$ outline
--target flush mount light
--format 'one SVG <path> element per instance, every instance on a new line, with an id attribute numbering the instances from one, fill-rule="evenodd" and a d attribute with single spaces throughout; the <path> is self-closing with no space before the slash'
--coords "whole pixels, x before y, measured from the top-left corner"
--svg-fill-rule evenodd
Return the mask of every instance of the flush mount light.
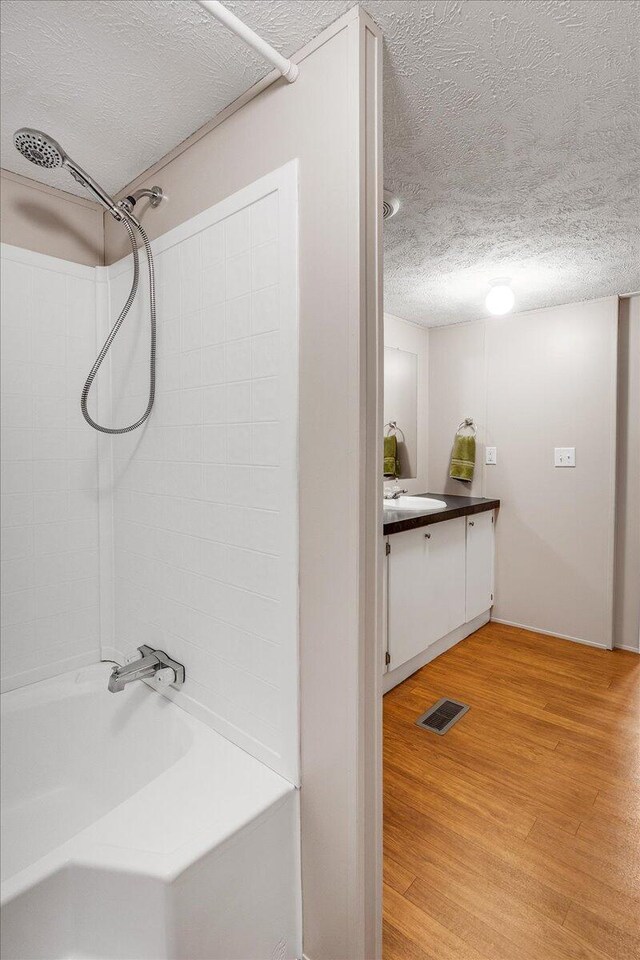
<path id="1" fill-rule="evenodd" d="M 507 313 L 513 308 L 515 300 L 514 294 L 510 284 L 510 278 L 498 278 L 490 281 L 490 288 L 485 301 L 487 310 L 493 315 L 502 315 Z"/>

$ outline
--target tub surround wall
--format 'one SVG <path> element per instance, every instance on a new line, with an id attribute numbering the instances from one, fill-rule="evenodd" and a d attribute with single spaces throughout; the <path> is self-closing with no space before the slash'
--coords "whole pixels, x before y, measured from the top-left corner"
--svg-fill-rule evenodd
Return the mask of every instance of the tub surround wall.
<path id="1" fill-rule="evenodd" d="M 445 482 L 453 433 L 462 416 L 474 416 L 479 428 L 478 459 L 471 495 L 500 498 L 501 506 L 496 525 L 496 599 L 493 618 L 600 646 L 611 645 L 615 458 L 617 297 L 593 301 L 430 330 L 430 436 L 429 487 L 437 491 L 463 493 L 469 488 L 455 481 Z M 553 459 L 555 446 L 576 446 L 576 468 L 555 468 Z M 497 447 L 497 465 L 484 465 L 484 443 Z"/>
<path id="2" fill-rule="evenodd" d="M 297 166 L 293 161 L 153 242 L 157 254 L 158 368 L 156 404 L 151 419 L 138 431 L 112 440 L 113 494 L 114 647 L 121 655 L 134 653 L 141 642 L 164 649 L 186 666 L 186 683 L 172 698 L 293 783 L 298 783 L 297 424 Z M 147 403 L 149 340 L 146 297 L 135 306 L 111 354 L 111 391 L 115 400 L 107 421 L 123 425 L 136 419 Z M 125 298 L 133 276 L 130 258 L 108 269 L 112 317 Z"/>
<path id="3" fill-rule="evenodd" d="M 81 388 L 96 351 L 95 265 L 103 262 L 104 234 L 102 208 L 97 204 L 4 170 L 0 172 L 2 196 L 2 665 L 2 690 L 12 689 L 99 659 L 99 561 L 97 440 L 82 419 L 78 402 Z"/>
<path id="4" fill-rule="evenodd" d="M 11 689 L 99 659 L 99 631 L 98 484 L 96 435 L 83 424 L 79 402 L 81 388 L 96 351 L 95 274 L 94 269 L 2 243 L 2 690 Z"/>
<path id="5" fill-rule="evenodd" d="M 110 438 L 93 432 L 81 417 L 79 397 L 88 370 L 130 287 L 131 262 L 91 268 L 2 244 L 2 689 L 24 687 L 2 703 L 11 712 L 23 696 L 38 701 L 59 689 L 62 708 L 75 705 L 87 674 L 73 670 L 106 656 L 130 654 L 143 642 L 165 648 L 186 665 L 187 683 L 170 697 L 222 734 L 220 771 L 202 751 L 168 785 L 181 784 L 175 808 L 189 809 L 185 837 L 148 824 L 148 800 L 133 787 L 141 808 L 123 807 L 127 776 L 112 779 L 113 791 L 99 791 L 101 804 L 114 805 L 114 821 L 86 790 L 87 770 L 64 770 L 38 732 L 33 742 L 48 755 L 45 765 L 9 766 L 34 792 L 28 803 L 10 803 L 11 816 L 37 817 L 38 829 L 6 824 L 13 837 L 25 840 L 17 861 L 2 857 L 11 877 L 2 888 L 7 941 L 38 955 L 99 952 L 115 922 L 85 922 L 106 896 L 119 916 L 123 902 L 155 893 L 158 916 L 170 901 L 170 920 L 120 931 L 134 953 L 160 957 L 205 951 L 207 956 L 301 954 L 299 873 L 299 780 L 297 544 L 297 165 L 294 161 L 156 241 L 159 311 L 158 390 L 152 420 L 136 433 Z M 102 424 L 129 423 L 147 403 L 149 330 L 143 272 L 141 295 L 96 382 L 89 406 Z M 110 730 L 93 737 L 92 725 L 109 707 L 139 722 L 141 708 L 158 712 L 160 698 L 137 683 L 121 700 L 106 692 L 107 665 L 97 666 L 83 733 L 110 756 L 120 749 Z M 206 903 L 194 909 L 194 889 L 206 885 L 226 908 L 224 928 L 216 929 Z M 249 929 L 236 911 L 246 893 L 262 905 Z M 211 826 L 221 834 L 194 851 L 194 836 L 203 824 Z M 170 766 L 175 745 L 171 728 L 162 732 L 161 758 Z M 152 808 L 168 800 L 154 770 Z M 90 752 L 71 747 L 64 759 L 90 758 Z M 42 790 L 42 771 L 64 787 Z M 115 846 L 117 852 L 106 870 L 100 853 Z M 69 896 L 84 898 L 81 913 L 71 911 Z M 151 758 L 148 750 L 132 764 L 140 772 Z M 234 788 L 234 765 L 247 770 Z M 29 684 L 53 676 L 50 688 Z"/>

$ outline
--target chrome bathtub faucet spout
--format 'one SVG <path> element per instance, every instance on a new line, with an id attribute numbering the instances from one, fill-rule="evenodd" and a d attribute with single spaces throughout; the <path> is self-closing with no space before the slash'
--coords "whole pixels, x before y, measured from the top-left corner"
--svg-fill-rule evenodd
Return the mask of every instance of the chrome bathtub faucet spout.
<path id="1" fill-rule="evenodd" d="M 184 684 L 185 670 L 184 666 L 171 658 L 163 651 L 154 649 L 146 645 L 142 645 L 138 649 L 142 657 L 122 665 L 117 665 L 113 667 L 108 683 L 109 692 L 121 692 L 127 684 L 135 680 L 156 678 L 158 687 L 171 686 L 177 688 Z"/>

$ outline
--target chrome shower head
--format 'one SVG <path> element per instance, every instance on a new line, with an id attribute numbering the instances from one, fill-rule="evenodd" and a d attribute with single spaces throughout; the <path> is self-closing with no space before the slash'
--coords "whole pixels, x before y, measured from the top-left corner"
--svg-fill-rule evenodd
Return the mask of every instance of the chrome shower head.
<path id="1" fill-rule="evenodd" d="M 29 128 L 21 128 L 14 133 L 14 143 L 19 152 L 29 161 L 41 167 L 50 168 L 60 167 L 65 163 L 66 155 L 58 143 L 43 132 Z"/>
<path id="2" fill-rule="evenodd" d="M 66 167 L 75 180 L 91 193 L 112 215 L 117 220 L 123 220 L 123 214 L 112 198 L 102 189 L 98 183 L 70 158 L 55 140 L 41 131 L 30 128 L 21 128 L 14 133 L 14 143 L 19 152 L 29 161 L 41 167 L 48 168 Z"/>

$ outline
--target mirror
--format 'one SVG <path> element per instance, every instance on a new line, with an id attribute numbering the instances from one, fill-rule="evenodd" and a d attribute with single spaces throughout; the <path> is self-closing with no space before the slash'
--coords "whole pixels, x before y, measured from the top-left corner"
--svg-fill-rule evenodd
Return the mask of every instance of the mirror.
<path id="1" fill-rule="evenodd" d="M 415 478 L 417 474 L 417 374 L 418 358 L 416 354 L 396 348 L 384 346 L 384 423 L 396 422 L 397 428 L 399 471 L 399 478 Z M 385 426 L 385 434 L 389 431 Z"/>

